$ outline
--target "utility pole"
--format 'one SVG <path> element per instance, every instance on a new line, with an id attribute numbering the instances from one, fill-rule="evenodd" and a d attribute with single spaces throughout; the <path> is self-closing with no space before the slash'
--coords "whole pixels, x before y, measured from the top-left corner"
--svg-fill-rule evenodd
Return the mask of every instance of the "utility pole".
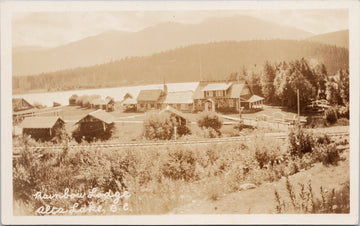
<path id="1" fill-rule="evenodd" d="M 239 93 L 239 102 L 238 100 L 239 108 L 239 118 L 241 121 L 241 93 Z M 238 78 L 238 82 L 240 85 L 240 72 L 237 77 Z"/>
<path id="2" fill-rule="evenodd" d="M 297 89 L 297 103 L 298 117 L 298 123 L 300 123 L 300 106 L 299 93 L 299 89 Z"/>
<path id="3" fill-rule="evenodd" d="M 178 127 L 174 126 L 174 139 L 176 142 L 177 138 L 177 128 Z"/>

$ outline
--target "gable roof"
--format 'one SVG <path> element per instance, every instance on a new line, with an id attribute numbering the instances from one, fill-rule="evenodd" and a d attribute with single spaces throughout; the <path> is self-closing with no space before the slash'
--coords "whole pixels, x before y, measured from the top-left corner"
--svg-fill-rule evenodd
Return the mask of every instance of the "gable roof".
<path id="1" fill-rule="evenodd" d="M 79 123 L 87 117 L 89 117 L 89 116 L 97 119 L 106 123 L 106 124 L 110 124 L 114 122 L 114 116 L 101 109 L 99 109 L 97 110 L 92 112 L 88 114 L 82 118 L 77 122 L 74 124 L 78 124 Z"/>
<path id="2" fill-rule="evenodd" d="M 106 104 L 114 103 L 115 101 L 113 100 L 115 99 L 109 96 L 108 95 L 105 99 Z"/>
<path id="3" fill-rule="evenodd" d="M 161 95 L 163 91 L 160 89 L 154 89 L 150 90 L 141 90 L 139 94 L 138 93 L 137 101 L 158 101 L 161 96 Z"/>
<path id="4" fill-rule="evenodd" d="M 193 96 L 194 92 L 192 91 L 181 91 L 179 92 L 171 92 L 167 93 L 167 94 L 163 103 L 168 104 L 189 104 L 193 103 Z"/>
<path id="5" fill-rule="evenodd" d="M 30 128 L 44 129 L 51 128 L 55 125 L 58 120 L 62 120 L 60 121 L 65 122 L 59 117 L 54 116 L 50 117 L 26 117 L 22 122 L 20 126 L 20 127 L 25 128 L 32 129 Z"/>
<path id="6" fill-rule="evenodd" d="M 236 81 L 232 82 L 200 82 L 194 93 L 193 98 L 194 99 L 205 99 L 204 95 L 204 91 L 208 91 L 212 90 L 213 91 L 226 89 L 226 87 L 228 87 L 228 91 L 226 97 L 229 98 L 239 98 L 241 94 L 243 98 L 245 94 L 242 94 L 244 89 L 244 87 L 248 87 L 245 81 L 240 80 L 240 82 Z M 251 94 L 251 89 L 250 92 Z"/>
<path id="7" fill-rule="evenodd" d="M 12 98 L 12 102 L 13 110 L 16 110 L 16 107 L 20 106 L 24 105 L 23 104 L 27 106 L 26 110 L 27 109 L 30 108 L 34 108 L 34 106 L 32 105 L 27 101 L 23 98 Z"/>
<path id="8" fill-rule="evenodd" d="M 243 89 L 245 85 L 246 84 L 233 84 L 228 94 L 229 98 L 239 98 Z"/>
<path id="9" fill-rule="evenodd" d="M 184 114 L 177 110 L 169 106 L 166 107 L 158 113 L 161 114 L 165 112 L 168 112 L 176 115 L 179 116 L 184 119 L 188 119 L 187 118 Z"/>
<path id="10" fill-rule="evenodd" d="M 202 91 L 215 91 L 222 90 L 226 90 L 233 84 L 230 82 L 226 83 L 222 83 L 220 82 L 218 83 L 210 83 L 206 85 L 206 86 L 202 88 Z"/>
<path id="11" fill-rule="evenodd" d="M 246 101 L 251 103 L 254 102 L 264 100 L 264 98 L 256 95 L 254 95 L 252 96 Z"/>

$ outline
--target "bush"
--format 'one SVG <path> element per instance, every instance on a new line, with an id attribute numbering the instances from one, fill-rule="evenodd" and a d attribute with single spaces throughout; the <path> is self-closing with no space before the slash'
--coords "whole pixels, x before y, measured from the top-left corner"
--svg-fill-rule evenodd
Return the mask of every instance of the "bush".
<path id="1" fill-rule="evenodd" d="M 331 107 L 327 109 L 326 109 L 324 113 L 324 117 L 329 124 L 333 124 L 337 122 L 338 118 L 337 114 L 337 110 L 335 108 Z"/>
<path id="2" fill-rule="evenodd" d="M 214 129 L 217 133 L 219 135 L 221 135 L 220 129 L 221 129 L 223 123 L 219 116 L 214 112 L 203 111 L 199 116 L 197 123 L 200 128 L 210 128 Z"/>
<path id="3" fill-rule="evenodd" d="M 167 160 L 162 167 L 162 172 L 164 176 L 175 180 L 183 180 L 188 181 L 196 179 L 195 169 L 196 167 L 195 163 L 196 161 L 196 157 L 193 151 L 188 149 L 181 149 L 181 147 L 178 147 L 174 150 L 169 150 Z"/>
<path id="4" fill-rule="evenodd" d="M 202 130 L 203 134 L 201 135 L 206 138 L 218 138 L 220 136 L 219 132 L 218 132 L 214 129 L 210 127 L 209 128 L 203 127 Z"/>
<path id="5" fill-rule="evenodd" d="M 337 112 L 338 117 L 339 119 L 341 118 L 345 118 L 349 119 L 350 114 L 349 109 L 349 104 L 344 105 L 346 106 L 342 106 L 338 107 Z"/>
<path id="6" fill-rule="evenodd" d="M 289 151 L 290 155 L 302 157 L 304 153 L 312 152 L 312 150 L 314 142 L 311 134 L 306 132 L 305 131 L 304 129 L 299 126 L 297 126 L 291 130 L 288 136 L 289 140 Z"/>
<path id="7" fill-rule="evenodd" d="M 330 145 L 317 145 L 317 147 L 316 147 L 313 155 L 314 155 L 315 160 L 322 162 L 322 164 L 326 166 L 331 165 L 337 165 L 337 164 L 340 159 L 340 157 L 339 152 L 334 144 Z"/>
<path id="8" fill-rule="evenodd" d="M 143 136 L 147 139 L 151 139 L 149 140 L 156 139 L 165 140 L 169 140 L 173 137 L 174 133 L 174 128 L 176 125 L 177 129 L 177 134 L 180 136 L 190 134 L 190 131 L 187 125 L 180 125 L 179 121 L 178 123 L 175 117 L 170 115 L 166 113 L 162 114 L 155 113 L 151 113 L 146 116 L 146 117 L 144 121 Z"/>

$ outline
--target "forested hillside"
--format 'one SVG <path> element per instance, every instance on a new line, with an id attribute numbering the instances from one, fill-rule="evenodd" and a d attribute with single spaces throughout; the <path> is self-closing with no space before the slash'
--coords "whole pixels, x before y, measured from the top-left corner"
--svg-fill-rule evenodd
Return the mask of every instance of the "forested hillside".
<path id="1" fill-rule="evenodd" d="M 349 30 L 343 30 L 339 31 L 333 32 L 313 36 L 305 40 L 312 41 L 322 43 L 324 44 L 335 45 L 339 47 L 349 48 Z"/>
<path id="2" fill-rule="evenodd" d="M 165 80 L 167 82 L 187 82 L 198 81 L 202 79 L 210 79 L 217 80 L 226 78 L 231 74 L 235 72 L 241 72 L 245 68 L 261 68 L 266 61 L 277 62 L 285 60 L 288 61 L 295 59 L 304 58 L 308 60 L 310 64 L 323 63 L 327 70 L 328 75 L 335 74 L 340 68 L 347 69 L 349 66 L 349 53 L 347 49 L 313 42 L 288 40 L 257 40 L 253 41 L 243 41 L 241 42 L 229 41 L 189 46 L 155 54 L 150 56 L 142 57 L 134 57 L 95 66 L 65 70 L 49 73 L 44 73 L 40 75 L 13 77 L 13 93 L 28 91 L 38 89 L 45 89 L 49 91 L 88 88 L 110 87 L 143 84 L 161 83 Z"/>

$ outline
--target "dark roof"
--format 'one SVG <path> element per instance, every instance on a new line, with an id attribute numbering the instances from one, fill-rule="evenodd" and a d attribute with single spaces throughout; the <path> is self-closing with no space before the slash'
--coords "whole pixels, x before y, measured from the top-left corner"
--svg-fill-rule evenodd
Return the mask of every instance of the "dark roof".
<path id="1" fill-rule="evenodd" d="M 137 101 L 158 101 L 161 96 L 163 91 L 160 89 L 155 89 L 151 90 L 141 90 L 137 98 Z"/>
<path id="2" fill-rule="evenodd" d="M 97 110 L 88 114 L 77 122 L 74 124 L 78 124 L 79 123 L 87 117 L 92 117 L 104 122 L 107 124 L 110 124 L 114 122 L 114 116 L 101 109 L 98 110 Z"/>
<path id="3" fill-rule="evenodd" d="M 167 107 L 160 111 L 160 115 L 161 114 L 165 112 L 168 112 L 176 115 L 184 119 L 188 119 L 187 118 L 184 114 L 177 110 L 169 106 L 167 106 Z"/>
<path id="4" fill-rule="evenodd" d="M 54 116 L 52 117 L 28 117 L 23 120 L 20 126 L 20 127 L 24 128 L 33 129 L 31 128 L 44 129 L 51 128 L 55 125 L 58 120 L 62 120 L 60 121 L 65 122 L 59 117 Z"/>

